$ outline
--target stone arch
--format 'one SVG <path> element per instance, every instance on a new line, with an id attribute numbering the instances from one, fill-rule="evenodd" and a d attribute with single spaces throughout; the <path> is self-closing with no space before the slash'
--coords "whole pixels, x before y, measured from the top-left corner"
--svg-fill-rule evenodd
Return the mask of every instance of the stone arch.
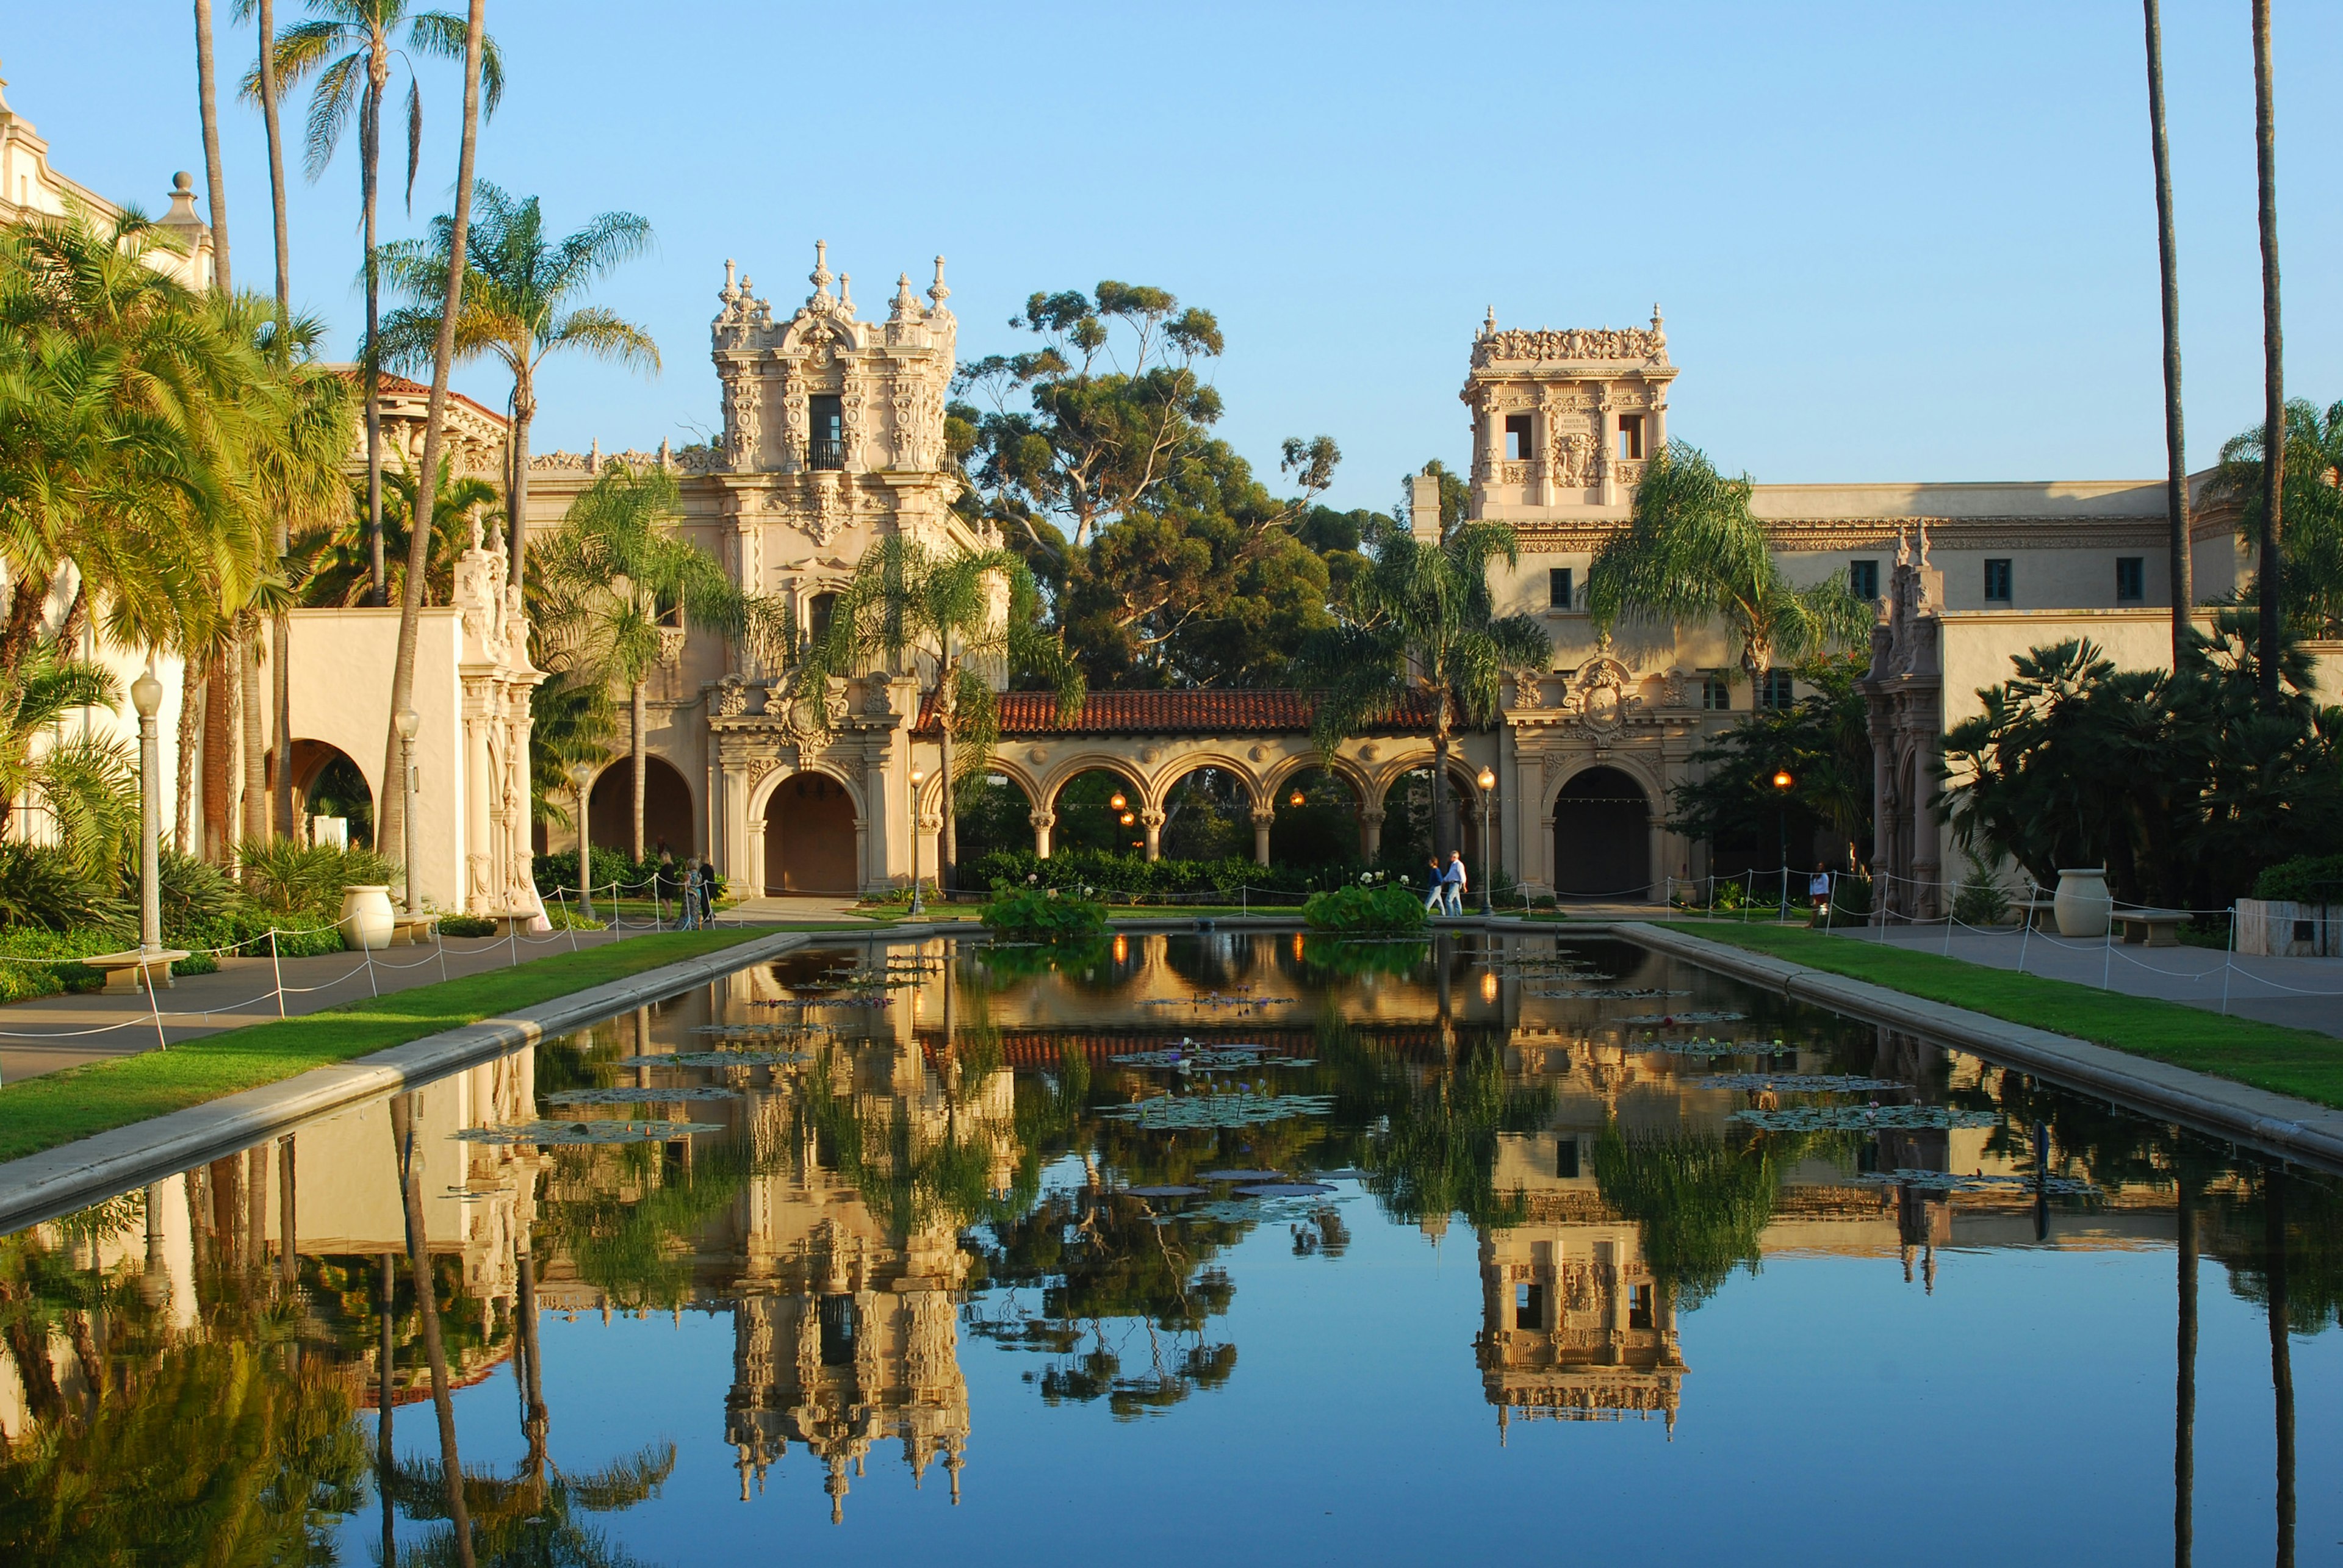
<path id="1" fill-rule="evenodd" d="M 1312 749 L 1284 759 L 1265 775 L 1262 782 L 1262 794 L 1273 801 L 1295 774 L 1315 769 L 1336 775 L 1348 784 L 1363 806 L 1377 791 L 1373 771 L 1367 764 L 1337 753 L 1332 756 Z"/>
<path id="2" fill-rule="evenodd" d="M 1439 756 L 1429 741 L 1403 749 L 1399 756 L 1379 761 L 1373 776 L 1374 809 L 1382 813 L 1381 848 L 1383 859 L 1406 859 L 1413 874 L 1415 860 L 1430 854 L 1430 846 L 1438 840 L 1435 823 L 1409 823 L 1405 807 L 1395 810 L 1394 792 L 1410 775 L 1432 772 Z M 1462 750 L 1453 745 L 1447 761 L 1451 799 L 1457 813 L 1458 845 L 1476 876 L 1483 861 L 1480 845 L 1479 793 L 1474 772 Z M 1408 842 L 1411 835 L 1421 839 L 1421 842 Z"/>
<path id="3" fill-rule="evenodd" d="M 1196 770 L 1210 769 L 1229 774 L 1241 784 L 1252 804 L 1259 804 L 1267 799 L 1261 769 L 1230 750 L 1215 749 L 1183 752 L 1156 766 L 1150 787 L 1150 803 L 1161 809 L 1172 789 Z"/>
<path id="4" fill-rule="evenodd" d="M 687 777 L 670 762 L 654 752 L 646 756 L 645 849 L 647 858 L 656 859 L 662 840 L 679 863 L 693 852 L 694 796 Z M 588 789 L 588 824 L 592 843 L 604 847 L 632 850 L 632 758 L 623 755 L 604 765 Z"/>
<path id="5" fill-rule="evenodd" d="M 1280 769 L 1269 789 L 1272 818 L 1269 832 L 1269 859 L 1289 865 L 1320 865 L 1369 857 L 1363 838 L 1367 795 L 1355 773 L 1324 759 L 1311 756 Z"/>
<path id="6" fill-rule="evenodd" d="M 1051 817 L 1052 850 L 1088 848 L 1132 854 L 1134 842 L 1143 849 L 1147 835 L 1142 815 L 1151 811 L 1144 771 L 1127 758 L 1111 753 L 1087 752 L 1061 761 L 1051 772 L 1043 809 Z M 1126 824 L 1110 819 L 1110 796 L 1100 792 L 1098 800 L 1069 800 L 1068 791 L 1092 774 L 1102 774 L 1115 781 L 1108 788 L 1125 801 L 1118 815 L 1128 814 L 1133 819 Z"/>
<path id="7" fill-rule="evenodd" d="M 1655 783 L 1644 769 L 1610 759 L 1576 767 L 1562 778 L 1548 798 L 1547 816 L 1556 892 L 1560 897 L 1601 898 L 1642 901 L 1649 897 L 1653 880 Z"/>
<path id="8" fill-rule="evenodd" d="M 291 742 L 291 770 L 297 817 L 305 840 L 312 831 L 310 817 L 320 814 L 343 816 L 351 845 L 372 844 L 377 795 L 373 779 L 357 759 L 332 742 L 298 737 Z M 353 782 L 365 799 L 344 799 Z M 333 813 L 319 813 L 315 806 L 329 804 L 342 809 Z M 351 814 L 347 808 L 363 804 L 363 817 Z M 319 797 L 321 782 L 333 793 Z"/>
<path id="9" fill-rule="evenodd" d="M 765 893 L 853 896 L 860 891 L 868 821 L 861 793 L 840 773 L 819 764 L 775 774 L 751 809 L 751 838 L 757 852 L 752 863 Z"/>
<path id="10" fill-rule="evenodd" d="M 1054 809 L 1057 798 L 1065 786 L 1085 773 L 1096 770 L 1116 774 L 1128 785 L 1130 797 L 1137 803 L 1151 799 L 1146 769 L 1130 758 L 1111 751 L 1085 750 L 1051 759 L 1038 781 L 1041 792 L 1034 798 L 1048 803 L 1044 809 Z"/>
<path id="11" fill-rule="evenodd" d="M 1182 755 L 1162 769 L 1157 779 L 1151 809 L 1158 814 L 1159 851 L 1177 858 L 1208 859 L 1252 854 L 1254 836 L 1252 816 L 1262 797 L 1251 770 L 1225 754 L 1207 752 Z M 1202 774 L 1225 779 L 1232 788 L 1218 797 L 1202 783 L 1185 789 Z"/>

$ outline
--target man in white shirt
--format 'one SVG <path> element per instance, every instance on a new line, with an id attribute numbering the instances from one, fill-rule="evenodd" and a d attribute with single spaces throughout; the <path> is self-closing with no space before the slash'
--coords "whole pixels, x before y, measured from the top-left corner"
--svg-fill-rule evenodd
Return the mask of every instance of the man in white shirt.
<path id="1" fill-rule="evenodd" d="M 1445 912 L 1451 916 L 1459 916 L 1462 912 L 1462 900 L 1466 882 L 1466 871 L 1461 858 L 1461 851 L 1452 851 L 1450 861 L 1443 875 L 1442 880 L 1445 901 Z"/>

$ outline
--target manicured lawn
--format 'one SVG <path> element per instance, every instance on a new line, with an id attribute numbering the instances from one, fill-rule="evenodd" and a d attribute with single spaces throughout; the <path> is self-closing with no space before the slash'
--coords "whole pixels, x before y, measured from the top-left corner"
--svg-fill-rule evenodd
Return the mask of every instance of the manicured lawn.
<path id="1" fill-rule="evenodd" d="M 610 945 L 525 961 L 518 966 L 417 987 L 309 1015 L 221 1032 L 169 1048 L 51 1073 L 0 1088 L 0 1160 L 12 1159 L 347 1060 L 770 934 L 772 927 L 649 934 Z"/>
<path id="2" fill-rule="evenodd" d="M 2068 1035 L 2162 1061 L 2335 1107 L 2343 1107 L 2343 1038 L 2214 1013 L 2185 1004 L 2091 989 L 2074 983 L 1976 965 L 1944 956 L 1860 942 L 1794 926 L 1668 921 L 1664 928 L 1894 989 L 1920 998 Z"/>

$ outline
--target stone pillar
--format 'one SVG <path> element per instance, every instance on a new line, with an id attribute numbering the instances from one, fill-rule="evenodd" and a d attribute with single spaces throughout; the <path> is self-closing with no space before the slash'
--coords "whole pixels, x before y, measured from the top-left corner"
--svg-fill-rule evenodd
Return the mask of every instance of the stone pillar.
<path id="1" fill-rule="evenodd" d="M 1438 543 L 1440 513 L 1438 479 L 1420 473 L 1409 477 L 1410 510 L 1410 532 L 1418 541 L 1429 544 Z"/>
<path id="2" fill-rule="evenodd" d="M 1362 809 L 1358 814 L 1361 833 L 1362 859 L 1371 861 L 1379 859 L 1381 834 L 1386 813 L 1381 806 Z"/>
<path id="3" fill-rule="evenodd" d="M 1910 749 L 1915 785 L 1912 812 L 1911 865 L 1913 913 L 1916 920 L 1931 920 L 1938 913 L 1941 891 L 1942 854 L 1939 826 L 1930 801 L 1930 782 L 1936 779 L 1936 737 L 1916 726 L 1911 733 Z"/>
<path id="4" fill-rule="evenodd" d="M 1880 701 L 1871 703 L 1870 729 L 1873 747 L 1873 791 L 1874 804 L 1872 857 L 1874 889 L 1871 924 L 1886 925 L 1894 901 L 1894 886 L 1891 878 L 1896 858 L 1893 848 L 1893 739 Z"/>
<path id="5" fill-rule="evenodd" d="M 1163 810 L 1147 807 L 1138 813 L 1144 830 L 1146 860 L 1152 862 L 1161 859 L 1161 833 L 1167 819 Z"/>
<path id="6" fill-rule="evenodd" d="M 722 857 L 720 869 L 727 881 L 743 890 L 762 890 L 762 859 L 751 859 L 752 849 L 761 851 L 761 829 L 752 846 L 749 813 L 749 781 L 745 769 L 733 759 L 723 759 L 719 769 L 719 808 L 723 824 L 720 843 Z"/>
<path id="7" fill-rule="evenodd" d="M 468 913 L 499 912 L 503 877 L 491 850 L 491 796 L 499 770 L 491 765 L 490 729 L 494 721 L 488 712 L 481 682 L 466 679 L 462 697 L 466 786 L 462 806 L 463 872 L 462 908 Z"/>
<path id="8" fill-rule="evenodd" d="M 888 760 L 885 753 L 866 761 L 862 819 L 859 826 L 862 885 L 866 891 L 891 888 L 896 870 L 898 839 L 893 830 L 900 819 L 891 800 Z M 906 841 L 901 856 L 906 888 L 909 884 L 909 849 Z M 909 781 L 906 774 L 907 804 Z"/>
<path id="9" fill-rule="evenodd" d="M 1271 832 L 1275 818 L 1274 806 L 1257 806 L 1252 809 L 1251 816 L 1254 829 L 1254 859 L 1256 863 L 1265 867 L 1271 862 Z"/>
<path id="10" fill-rule="evenodd" d="M 1040 808 L 1029 809 L 1029 820 L 1033 828 L 1035 854 L 1040 859 L 1049 859 L 1051 854 L 1051 832 L 1056 819 L 1054 812 Z"/>

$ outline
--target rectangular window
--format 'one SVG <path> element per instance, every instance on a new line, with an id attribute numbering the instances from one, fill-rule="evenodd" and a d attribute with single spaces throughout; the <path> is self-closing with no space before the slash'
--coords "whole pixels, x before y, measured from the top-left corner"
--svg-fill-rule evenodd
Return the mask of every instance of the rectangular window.
<path id="1" fill-rule="evenodd" d="M 837 470 L 844 467 L 844 447 L 842 426 L 842 397 L 835 395 L 815 395 L 809 397 L 809 466 L 812 469 Z"/>
<path id="2" fill-rule="evenodd" d="M 1562 1137 L 1556 1142 L 1555 1170 L 1557 1178 L 1574 1180 L 1580 1176 L 1580 1151 L 1576 1137 Z"/>
<path id="3" fill-rule="evenodd" d="M 1504 456 L 1507 460 L 1525 460 L 1533 457 L 1533 415 L 1523 413 L 1505 416 L 1504 424 Z"/>
<path id="4" fill-rule="evenodd" d="M 2145 600 L 2145 559 L 2141 557 L 2118 557 L 2116 561 L 2116 595 L 2118 603 L 2139 603 Z"/>
<path id="5" fill-rule="evenodd" d="M 1702 686 L 1702 706 L 1704 710 L 1721 712 L 1732 710 L 1730 683 L 1721 672 L 1710 672 L 1704 675 Z"/>
<path id="6" fill-rule="evenodd" d="M 1757 706 L 1764 709 L 1783 709 L 1790 708 L 1794 701 L 1792 671 L 1771 668 L 1761 674 Z"/>
<path id="7" fill-rule="evenodd" d="M 1574 608 L 1574 569 L 1564 568 L 1549 568 L 1549 608 L 1556 610 L 1568 610 Z"/>
<path id="8" fill-rule="evenodd" d="M 1654 1306 L 1654 1288 L 1650 1283 L 1633 1286 L 1630 1295 L 1628 1326 L 1632 1330 L 1651 1330 L 1656 1325 Z"/>
<path id="9" fill-rule="evenodd" d="M 1855 598 L 1864 600 L 1875 600 L 1879 598 L 1879 562 L 1875 559 L 1855 559 L 1849 562 L 1848 570 L 1849 590 Z"/>
<path id="10" fill-rule="evenodd" d="M 1514 1328 L 1519 1331 L 1535 1332 L 1544 1329 L 1544 1286 L 1536 1282 L 1519 1282 L 1514 1287 Z"/>
<path id="11" fill-rule="evenodd" d="M 2008 603 L 2013 601 L 2013 561 L 2008 558 L 1987 558 L 1984 563 L 1984 598 L 1990 603 Z"/>
<path id="12" fill-rule="evenodd" d="M 1644 455 L 1644 418 L 1641 414 L 1624 414 L 1620 416 L 1617 435 L 1617 455 L 1623 459 L 1642 459 Z"/>

